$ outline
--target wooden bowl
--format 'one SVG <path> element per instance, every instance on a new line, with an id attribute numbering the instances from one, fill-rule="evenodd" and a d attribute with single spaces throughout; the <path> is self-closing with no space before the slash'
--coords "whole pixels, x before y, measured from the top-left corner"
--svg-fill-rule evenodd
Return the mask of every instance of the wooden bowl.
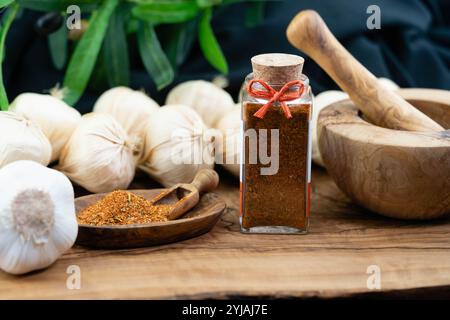
<path id="1" fill-rule="evenodd" d="M 175 242 L 195 237 L 201 235 L 210 231 L 219 219 L 226 207 L 225 203 L 217 194 L 209 193 L 202 196 L 198 204 L 181 218 L 171 221 L 148 224 L 132 225 L 106 226 L 96 226 L 80 224 L 76 244 L 97 248 L 111 249 L 132 248 L 157 245 Z M 81 197 L 78 197 L 75 201 L 77 215 L 88 206 L 102 199 L 107 194 L 95 194 Z M 165 189 L 152 189 L 150 190 L 129 190 L 134 194 L 139 195 L 149 200 L 161 193 Z"/>
<path id="2" fill-rule="evenodd" d="M 439 132 L 420 132 L 392 130 L 376 126 L 364 120 L 355 105 L 348 99 L 331 105 L 321 111 L 318 122 L 318 134 L 320 151 L 327 170 L 341 190 L 357 203 L 373 211 L 386 216 L 404 219 L 430 219 L 450 215 L 450 130 Z M 398 93 L 445 128 L 450 128 L 450 91 L 426 89 L 401 89 Z"/>

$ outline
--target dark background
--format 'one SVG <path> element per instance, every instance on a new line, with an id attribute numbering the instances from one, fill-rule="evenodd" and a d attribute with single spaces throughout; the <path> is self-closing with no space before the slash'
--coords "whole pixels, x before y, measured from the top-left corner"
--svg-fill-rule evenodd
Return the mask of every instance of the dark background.
<path id="1" fill-rule="evenodd" d="M 265 11 L 265 18 L 262 24 L 252 28 L 245 28 L 244 23 L 246 4 L 234 4 L 216 11 L 213 26 L 220 43 L 229 62 L 230 72 L 228 76 L 230 84 L 227 89 L 235 98 L 245 75 L 250 72 L 250 58 L 256 54 L 272 52 L 299 53 L 286 41 L 285 30 L 289 22 L 299 10 L 314 9 L 320 13 L 332 31 L 350 52 L 377 76 L 390 78 L 402 87 L 422 87 L 450 89 L 450 0 L 285 0 L 268 2 Z M 42 92 L 63 81 L 63 72 L 58 71 L 52 66 L 46 38 L 37 34 L 34 25 L 42 13 L 25 11 L 13 24 L 7 39 L 6 55 L 4 63 L 6 87 L 10 101 L 21 92 Z M 136 89 L 144 88 L 156 101 L 162 104 L 167 93 L 177 83 L 192 79 L 203 79 L 210 80 L 218 74 L 203 57 L 196 42 L 187 58 L 186 63 L 180 68 L 173 84 L 160 92 L 157 91 L 151 79 L 142 66 L 135 47 L 131 44 L 130 55 L 132 70 L 132 87 Z M 314 93 L 337 87 L 312 60 L 306 59 L 304 73 L 310 77 Z M 369 16 L 366 12 L 368 5 L 378 5 L 381 9 L 381 30 L 368 30 L 365 22 Z M 77 105 L 82 112 L 90 111 L 96 98 L 102 92 L 89 89 Z"/>

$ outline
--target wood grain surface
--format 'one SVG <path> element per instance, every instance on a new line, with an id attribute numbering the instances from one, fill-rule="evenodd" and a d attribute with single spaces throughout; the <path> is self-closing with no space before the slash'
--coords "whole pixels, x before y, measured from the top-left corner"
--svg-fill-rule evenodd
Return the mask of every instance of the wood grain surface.
<path id="1" fill-rule="evenodd" d="M 337 187 L 324 170 L 313 168 L 312 211 L 310 234 L 301 236 L 283 235 L 244 235 L 239 232 L 238 213 L 238 181 L 225 172 L 220 172 L 222 181 L 217 192 L 226 199 L 228 207 L 221 219 L 211 232 L 199 237 L 182 242 L 156 247 L 110 251 L 104 250 L 92 250 L 78 246 L 69 251 L 49 269 L 20 277 L 13 276 L 0 272 L 0 298 L 61 299 L 113 298 L 114 299 L 263 297 L 346 297 L 350 296 L 415 297 L 450 297 L 450 219 L 443 219 L 425 223 L 409 222 L 380 217 L 365 210 L 352 203 Z M 67 267 L 77 265 L 81 270 L 81 290 L 70 290 L 66 289 Z M 369 290 L 366 284 L 369 275 L 365 273 L 370 265 L 378 265 L 381 271 L 381 290 Z M 139 177 L 133 188 L 154 187 L 154 182 Z"/>
<path id="2" fill-rule="evenodd" d="M 351 100 L 340 101 L 325 108 L 320 113 L 317 126 L 319 143 L 322 159 L 329 173 L 340 187 L 350 198 L 371 210 L 390 217 L 408 219 L 431 219 L 450 214 L 450 91 L 415 89 L 402 89 L 398 92 L 407 98 L 420 109 L 437 121 L 448 130 L 439 132 L 421 132 L 393 130 L 375 126 L 364 120 Z"/>

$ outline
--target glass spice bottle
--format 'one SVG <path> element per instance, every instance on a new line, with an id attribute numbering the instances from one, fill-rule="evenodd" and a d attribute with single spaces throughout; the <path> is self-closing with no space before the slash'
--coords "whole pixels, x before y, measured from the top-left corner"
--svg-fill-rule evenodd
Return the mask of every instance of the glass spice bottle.
<path id="1" fill-rule="evenodd" d="M 240 208 L 241 231 L 245 233 L 282 233 L 299 234 L 306 233 L 309 221 L 311 166 L 311 140 L 312 94 L 308 78 L 302 74 L 304 59 L 300 56 L 284 54 L 263 54 L 251 58 L 253 72 L 247 76 L 241 90 L 242 112 L 242 143 Z"/>

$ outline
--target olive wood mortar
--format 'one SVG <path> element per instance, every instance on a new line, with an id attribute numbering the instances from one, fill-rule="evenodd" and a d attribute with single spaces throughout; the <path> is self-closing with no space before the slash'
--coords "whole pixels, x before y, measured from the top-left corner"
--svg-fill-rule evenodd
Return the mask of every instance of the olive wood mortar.
<path id="1" fill-rule="evenodd" d="M 351 100 L 345 100 L 331 105 L 323 109 L 319 116 L 317 127 L 320 151 L 327 170 L 341 190 L 354 201 L 370 210 L 390 217 L 406 219 L 430 219 L 450 215 L 450 130 L 438 132 L 400 131 L 376 126 L 365 120 Z M 450 129 L 450 91 L 426 89 L 400 89 L 399 93 L 424 113 L 437 121 L 443 126 Z"/>
<path id="2" fill-rule="evenodd" d="M 393 129 L 416 131 L 443 131 L 444 128 L 414 107 L 394 92 L 387 90 L 379 83 L 377 78 L 350 54 L 336 39 L 318 13 L 312 10 L 306 10 L 300 12 L 291 22 L 287 29 L 287 36 L 289 41 L 293 46 L 309 55 L 339 86 L 342 90 L 346 92 L 368 119 L 375 124 Z"/>
<path id="3" fill-rule="evenodd" d="M 318 128 L 319 146 L 326 168 L 337 184 L 350 198 L 371 210 L 387 216 L 408 219 L 426 219 L 439 217 L 448 214 L 450 210 L 450 132 L 442 126 L 449 127 L 447 120 L 449 109 L 449 93 L 444 91 L 424 91 L 417 97 L 410 90 L 407 98 L 420 109 L 417 109 L 398 94 L 384 89 L 373 75 L 352 56 L 336 39 L 316 11 L 307 10 L 299 13 L 291 22 L 287 30 L 287 37 L 292 44 L 315 60 L 352 99 L 337 103 L 323 110 L 319 115 Z M 358 108 L 374 125 L 366 121 L 359 115 Z"/>

